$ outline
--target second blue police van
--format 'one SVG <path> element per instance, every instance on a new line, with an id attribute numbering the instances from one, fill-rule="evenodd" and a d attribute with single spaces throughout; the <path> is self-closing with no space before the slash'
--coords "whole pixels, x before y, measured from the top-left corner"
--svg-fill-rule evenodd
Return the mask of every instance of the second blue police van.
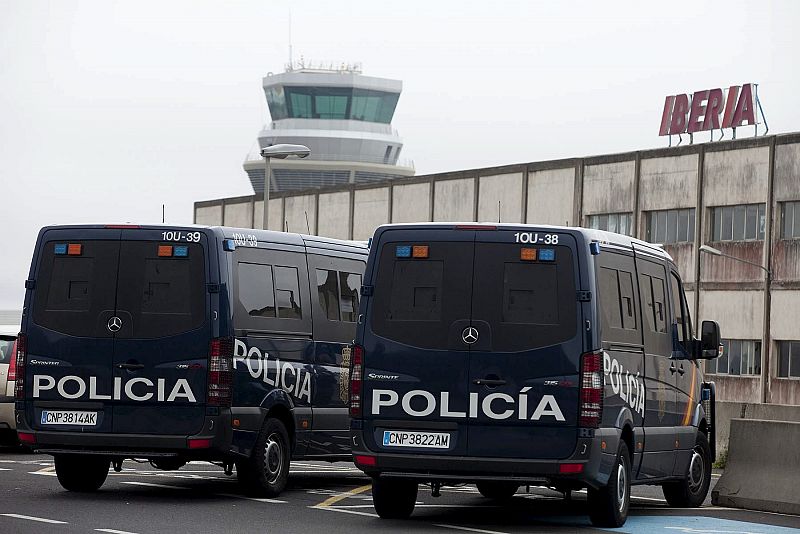
<path id="1" fill-rule="evenodd" d="M 239 481 L 251 494 L 277 496 L 287 483 L 290 458 L 335 460 L 350 459 L 348 400 L 349 345 L 353 340 L 367 252 L 366 244 L 285 233 L 220 227 L 191 227 L 116 225 L 48 226 L 39 232 L 27 282 L 21 333 L 17 343 L 16 420 L 19 440 L 41 452 L 53 454 L 59 482 L 68 490 L 94 491 L 104 483 L 111 464 L 118 471 L 125 458 L 148 459 L 157 469 L 174 470 L 195 459 L 219 463 L 229 475 L 235 467 Z"/>
<path id="2" fill-rule="evenodd" d="M 701 340 L 695 339 L 682 280 L 674 263 L 664 249 L 629 237 L 589 229 L 561 227 L 438 223 L 380 226 L 374 235 L 362 291 L 361 315 L 352 352 L 351 401 L 353 452 L 356 465 L 373 478 L 372 496 L 376 511 L 382 518 L 403 518 L 412 514 L 420 482 L 430 485 L 435 496 L 443 485 L 473 482 L 486 498 L 510 499 L 521 485 L 546 485 L 565 492 L 587 487 L 589 515 L 595 525 L 617 527 L 626 521 L 632 484 L 659 484 L 672 506 L 700 506 L 708 492 L 713 458 L 713 383 L 704 383 L 698 361 L 719 355 L 719 327 L 714 321 L 703 321 Z"/>

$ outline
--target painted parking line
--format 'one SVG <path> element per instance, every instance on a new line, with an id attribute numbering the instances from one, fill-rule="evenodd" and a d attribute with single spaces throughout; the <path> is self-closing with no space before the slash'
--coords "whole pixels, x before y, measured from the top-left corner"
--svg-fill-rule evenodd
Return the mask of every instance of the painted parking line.
<path id="1" fill-rule="evenodd" d="M 129 531 L 124 531 L 112 529 L 102 528 L 104 529 L 93 529 L 97 532 L 101 532 L 111 534 L 137 534 Z"/>
<path id="2" fill-rule="evenodd" d="M 263 498 L 249 497 L 241 495 L 224 493 L 216 493 L 215 496 L 219 496 L 223 497 L 254 501 L 257 502 L 277 504 L 287 504 L 288 501 L 278 499 L 268 498 Z"/>
<path id="3" fill-rule="evenodd" d="M 13 471 L 13 469 L 7 468 L 0 468 L 0 471 Z"/>
<path id="4" fill-rule="evenodd" d="M 161 488 L 183 490 L 187 490 L 192 488 L 163 484 L 153 483 L 134 481 L 123 481 L 122 484 L 140 486 Z"/>
<path id="5" fill-rule="evenodd" d="M 444 528 L 477 533 L 486 534 L 508 534 L 508 533 L 500 531 L 487 530 L 475 528 L 456 525 L 444 524 L 433 524 L 433 526 Z"/>
<path id="6" fill-rule="evenodd" d="M 24 515 L 18 514 L 5 513 L 0 515 L 7 517 L 13 518 L 33 521 L 51 524 L 68 524 L 67 522 L 63 521 Z"/>
<path id="7" fill-rule="evenodd" d="M 352 490 L 335 495 L 330 497 L 321 503 L 312 507 L 314 508 L 326 508 L 330 507 L 334 504 L 348 498 L 365 492 L 371 489 L 371 484 L 368 484 L 355 488 Z"/>

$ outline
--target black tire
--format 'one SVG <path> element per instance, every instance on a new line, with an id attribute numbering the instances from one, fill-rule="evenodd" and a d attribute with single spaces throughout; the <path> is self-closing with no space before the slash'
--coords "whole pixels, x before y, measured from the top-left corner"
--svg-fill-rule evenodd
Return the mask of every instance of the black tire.
<path id="1" fill-rule="evenodd" d="M 110 466 L 110 458 L 85 455 L 55 455 L 54 460 L 55 468 L 58 480 L 64 489 L 75 492 L 93 492 L 98 490 L 103 484 L 107 478 Z"/>
<path id="2" fill-rule="evenodd" d="M 276 497 L 285 489 L 288 479 L 291 450 L 287 431 L 284 425 L 280 420 L 273 418 L 268 418 L 259 434 L 251 457 L 245 460 L 236 461 L 237 478 L 244 491 L 249 495 L 263 497 Z"/>
<path id="3" fill-rule="evenodd" d="M 492 500 L 508 500 L 516 493 L 519 488 L 519 484 L 513 482 L 495 481 L 482 481 L 476 483 L 476 486 L 481 495 Z"/>
<path id="4" fill-rule="evenodd" d="M 378 515 L 383 519 L 406 519 L 411 516 L 415 506 L 418 489 L 418 484 L 415 480 L 397 479 L 375 478 L 372 483 L 372 487 L 373 505 Z"/>
<path id="5" fill-rule="evenodd" d="M 617 528 L 623 526 L 626 520 L 630 504 L 631 474 L 631 466 L 628 448 L 625 442 L 620 442 L 615 463 L 612 469 L 608 484 L 604 488 L 595 489 L 589 488 L 587 494 L 590 519 L 593 525 L 597 527 Z"/>
<path id="6" fill-rule="evenodd" d="M 710 486 L 712 467 L 710 447 L 706 435 L 698 431 L 696 441 L 689 464 L 688 471 L 682 480 L 665 483 L 662 487 L 664 495 L 670 506 L 674 507 L 691 508 L 701 506 L 705 500 Z"/>

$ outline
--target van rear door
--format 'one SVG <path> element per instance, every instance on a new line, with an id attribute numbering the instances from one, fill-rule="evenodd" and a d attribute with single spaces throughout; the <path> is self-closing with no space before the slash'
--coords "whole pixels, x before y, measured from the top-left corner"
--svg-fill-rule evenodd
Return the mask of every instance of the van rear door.
<path id="1" fill-rule="evenodd" d="M 92 228 L 56 228 L 46 230 L 40 237 L 34 257 L 32 276 L 34 287 L 32 318 L 26 325 L 28 365 L 25 370 L 26 416 L 32 428 L 42 430 L 74 430 L 78 427 L 81 432 L 110 432 L 112 428 L 112 407 L 110 402 L 114 336 L 107 326 L 115 311 L 120 229 Z"/>
<path id="2" fill-rule="evenodd" d="M 462 333 L 469 325 L 475 231 L 397 229 L 384 232 L 379 244 L 376 278 L 372 280 L 375 298 L 369 300 L 368 325 L 364 333 L 365 366 L 363 377 L 365 435 L 370 449 L 391 452 L 415 450 L 444 455 L 463 455 L 467 452 L 469 348 L 461 340 Z"/>
<path id="3" fill-rule="evenodd" d="M 116 309 L 123 326 L 116 334 L 113 362 L 113 378 L 121 383 L 123 390 L 119 400 L 114 402 L 114 433 L 193 434 L 201 431 L 205 415 L 207 363 L 211 338 L 207 281 L 207 238 L 204 232 L 178 231 L 166 232 L 185 239 L 170 243 L 163 240 L 163 230 L 127 229 L 122 231 Z"/>
<path id="4" fill-rule="evenodd" d="M 579 394 L 579 366 L 582 342 L 578 325 L 581 315 L 577 300 L 578 266 L 575 237 L 568 233 L 519 232 L 501 230 L 476 232 L 471 325 L 477 330 L 478 339 L 469 346 L 469 391 L 482 399 L 476 418 L 470 420 L 468 454 L 472 456 L 557 459 L 569 456 L 575 447 Z"/>

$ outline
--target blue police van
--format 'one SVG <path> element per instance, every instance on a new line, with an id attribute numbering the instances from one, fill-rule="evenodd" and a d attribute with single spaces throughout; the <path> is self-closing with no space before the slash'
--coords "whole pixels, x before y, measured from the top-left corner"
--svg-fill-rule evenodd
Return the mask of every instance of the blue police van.
<path id="1" fill-rule="evenodd" d="M 16 418 L 19 438 L 24 444 L 54 456 L 57 478 L 66 490 L 94 491 L 104 483 L 111 464 L 118 472 L 125 458 L 148 459 L 157 469 L 174 470 L 196 459 L 220 464 L 228 475 L 235 469 L 240 483 L 252 494 L 271 496 L 279 494 L 287 482 L 290 458 L 350 460 L 348 402 L 349 344 L 353 341 L 367 251 L 366 244 L 286 233 L 218 227 L 187 226 L 87 225 L 45 227 L 39 232 L 26 289 L 22 327 L 17 345 Z"/>
<path id="2" fill-rule="evenodd" d="M 523 485 L 545 485 L 566 493 L 587 487 L 589 514 L 594 525 L 617 527 L 627 520 L 631 484 L 659 484 L 671 506 L 700 506 L 708 492 L 713 458 L 714 383 L 704 382 L 698 361 L 718 356 L 720 337 L 717 322 L 703 321 L 701 340 L 694 338 L 688 305 L 678 269 L 662 248 L 626 236 L 579 228 L 517 225 L 423 224 L 379 226 L 374 235 L 362 290 L 361 315 L 352 352 L 351 405 L 353 452 L 356 465 L 373 478 L 373 504 L 382 518 L 407 518 L 413 511 L 420 482 L 430 485 L 435 497 L 443 485 L 473 482 L 486 498 L 509 499 Z"/>

